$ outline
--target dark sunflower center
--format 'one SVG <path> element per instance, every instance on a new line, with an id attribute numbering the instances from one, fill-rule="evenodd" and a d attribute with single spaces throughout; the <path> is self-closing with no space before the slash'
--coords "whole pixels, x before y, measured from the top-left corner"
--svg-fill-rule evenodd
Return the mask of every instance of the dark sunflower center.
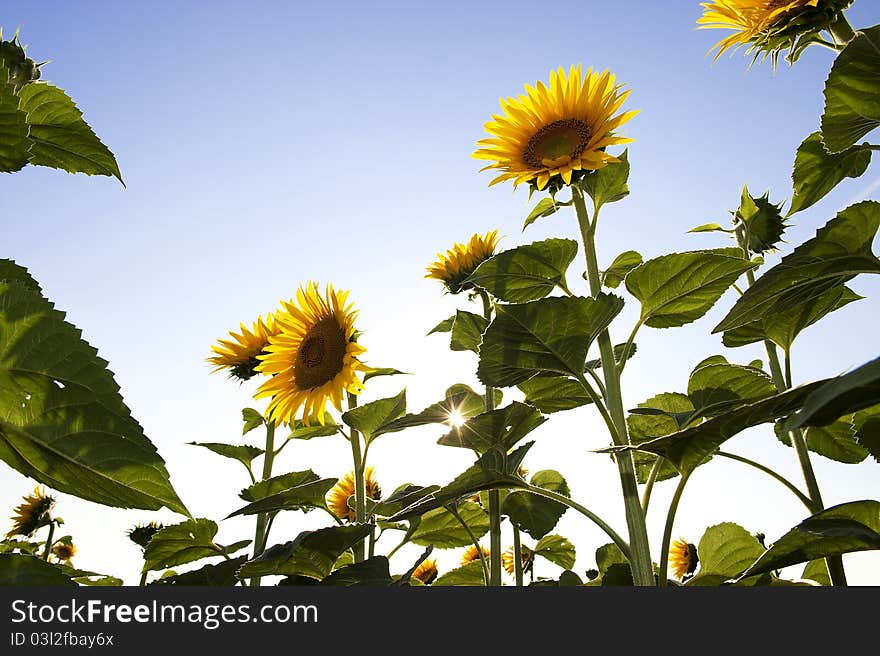
<path id="1" fill-rule="evenodd" d="M 344 331 L 340 327 L 334 317 L 327 317 L 317 322 L 307 333 L 295 357 L 294 368 L 294 381 L 299 389 L 312 389 L 320 386 L 332 380 L 343 368 L 344 358 L 347 348 L 347 342 Z"/>
<path id="2" fill-rule="evenodd" d="M 591 136 L 591 130 L 586 123 L 578 119 L 562 119 L 544 126 L 530 138 L 523 152 L 523 161 L 529 166 L 535 168 L 544 168 L 543 160 L 554 160 L 563 156 L 567 156 L 573 159 L 579 157 L 584 151 L 589 143 Z"/>

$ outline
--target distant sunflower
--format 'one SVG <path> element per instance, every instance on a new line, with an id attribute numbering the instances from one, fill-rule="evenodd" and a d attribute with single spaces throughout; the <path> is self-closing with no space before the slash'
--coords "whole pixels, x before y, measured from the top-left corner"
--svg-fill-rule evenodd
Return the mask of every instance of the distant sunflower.
<path id="1" fill-rule="evenodd" d="M 265 320 L 261 317 L 254 323 L 252 328 L 248 329 L 244 324 L 240 324 L 241 333 L 230 332 L 232 340 L 222 339 L 218 340 L 218 344 L 212 346 L 212 351 L 216 354 L 206 359 L 208 362 L 215 365 L 214 371 L 228 368 L 230 377 L 234 377 L 243 381 L 251 378 L 257 373 L 256 369 L 260 362 L 257 356 L 264 352 L 269 343 L 270 337 L 277 333 L 278 329 L 273 314 L 268 314 Z"/>
<path id="2" fill-rule="evenodd" d="M 479 553 L 475 545 L 470 545 L 465 550 L 461 558 L 461 565 L 463 566 L 480 559 Z M 491 555 L 489 549 L 481 545 L 479 546 L 484 558 L 488 559 Z"/>
<path id="3" fill-rule="evenodd" d="M 349 500 L 355 498 L 355 472 L 350 472 L 340 479 L 328 493 L 326 499 L 329 509 L 339 518 L 353 523 L 356 519 L 356 513 L 353 507 L 349 505 Z M 373 477 L 373 467 L 367 467 L 364 472 L 366 496 L 372 500 L 381 500 L 381 488 Z"/>
<path id="4" fill-rule="evenodd" d="M 474 234 L 466 244 L 455 243 L 452 249 L 447 250 L 445 254 L 438 253 L 436 262 L 432 263 L 427 269 L 428 273 L 425 277 L 440 280 L 452 294 L 456 294 L 472 287 L 472 285 L 463 285 L 464 281 L 472 274 L 481 263 L 493 256 L 499 239 L 497 229 L 484 235 Z"/>
<path id="5" fill-rule="evenodd" d="M 605 152 L 607 147 L 631 142 L 632 139 L 616 136 L 615 131 L 639 112 L 617 113 L 630 93 L 615 82 L 616 78 L 607 70 L 601 73 L 589 69 L 582 76 L 581 65 L 571 67 L 567 75 L 562 67 L 551 72 L 549 86 L 540 81 L 533 87 L 525 85 L 526 94 L 501 100 L 502 114 L 493 115 L 493 120 L 485 124 L 485 130 L 494 136 L 478 142 L 478 149 L 472 157 L 494 162 L 482 170 L 495 169 L 502 171 L 489 185 L 513 179 L 514 185 L 529 183 L 542 191 L 553 179 L 553 188 L 571 184 L 573 177 L 580 177 L 580 173 L 599 169 L 619 159 Z"/>
<path id="6" fill-rule="evenodd" d="M 284 423 L 293 424 L 301 409 L 303 423 L 308 426 L 311 418 L 317 417 L 319 423 L 324 424 L 324 414 L 328 400 L 341 412 L 343 395 L 346 391 L 357 395 L 364 387 L 356 372 L 369 370 L 357 358 L 367 350 L 357 343 L 354 324 L 357 313 L 347 301 L 348 292 L 337 291 L 329 284 L 323 296 L 319 291 L 317 283 L 311 282 L 298 290 L 296 302 L 282 302 L 282 309 L 276 315 L 278 332 L 269 338 L 269 344 L 258 357 L 260 363 L 255 370 L 271 377 L 258 388 L 255 398 L 271 397 L 266 415 L 277 424 Z"/>
<path id="7" fill-rule="evenodd" d="M 32 536 L 38 529 L 50 523 L 52 519 L 50 514 L 55 504 L 55 498 L 47 494 L 44 488 L 36 486 L 32 495 L 23 496 L 23 502 L 15 510 L 15 515 L 11 518 L 14 522 L 11 530 L 6 535 L 7 539 L 18 535 L 28 537 Z"/>
<path id="8" fill-rule="evenodd" d="M 69 563 L 76 553 L 76 547 L 70 542 L 61 542 L 59 541 L 52 546 L 51 553 L 57 558 L 59 562 L 65 563 Z"/>
<path id="9" fill-rule="evenodd" d="M 502 565 L 506 572 L 512 576 L 515 572 L 515 558 L 513 549 L 512 547 L 502 553 Z M 533 553 L 533 551 L 527 547 L 521 545 L 521 559 L 524 571 L 528 570 L 531 564 Z"/>
<path id="10" fill-rule="evenodd" d="M 416 568 L 411 577 L 417 579 L 425 585 L 429 585 L 438 577 L 438 570 L 436 560 L 425 560 Z"/>
<path id="11" fill-rule="evenodd" d="M 163 528 L 163 525 L 151 520 L 147 525 L 137 525 L 128 531 L 127 535 L 134 543 L 146 549 L 146 547 L 154 535 Z"/>
<path id="12" fill-rule="evenodd" d="M 787 16 L 804 9 L 817 7 L 819 0 L 715 0 L 711 2 L 703 2 L 704 13 L 697 21 L 699 29 L 723 29 L 734 30 L 732 34 L 717 42 L 708 52 L 717 49 L 716 60 L 727 50 L 751 43 L 758 39 L 765 37 Z"/>
<path id="13" fill-rule="evenodd" d="M 675 577 L 682 581 L 687 576 L 693 574 L 699 561 L 695 545 L 691 544 L 680 538 L 673 542 L 670 549 L 669 556 L 669 567 Z"/>

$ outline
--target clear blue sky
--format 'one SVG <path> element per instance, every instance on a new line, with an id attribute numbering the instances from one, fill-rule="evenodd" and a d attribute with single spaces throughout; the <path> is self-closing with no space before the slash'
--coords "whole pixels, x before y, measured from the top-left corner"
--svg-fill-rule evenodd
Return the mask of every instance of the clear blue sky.
<path id="1" fill-rule="evenodd" d="M 452 382 L 475 382 L 473 355 L 447 352 L 445 339 L 424 333 L 467 301 L 446 296 L 423 274 L 436 253 L 478 232 L 499 228 L 508 247 L 547 236 L 576 236 L 575 219 L 564 212 L 520 232 L 528 208 L 526 191 L 493 186 L 471 154 L 501 96 L 515 95 L 556 67 L 576 63 L 613 70 L 632 91 L 627 107 L 642 110 L 623 130 L 631 138 L 631 197 L 605 210 L 599 236 L 600 264 L 631 248 L 650 257 L 673 251 L 727 245 L 711 235 L 684 235 L 695 224 L 727 221 L 744 184 L 778 202 L 790 196 L 790 173 L 796 146 L 817 127 L 832 53 L 810 48 L 795 68 L 748 67 L 741 55 L 713 62 L 703 55 L 722 33 L 694 30 L 700 3 L 687 0 L 558 3 L 540 12 L 534 2 L 361 3 L 223 2 L 127 3 L 123 2 L 5 2 L 0 21 L 7 35 L 17 27 L 35 60 L 51 59 L 43 78 L 68 90 L 103 141 L 115 152 L 126 183 L 32 167 L 0 179 L 0 254 L 28 267 L 48 294 L 110 362 L 129 405 L 167 461 L 176 488 L 194 514 L 219 520 L 241 505 L 236 492 L 247 483 L 243 470 L 184 442 L 240 440 L 239 408 L 251 404 L 252 386 L 231 383 L 203 362 L 215 340 L 293 295 L 305 280 L 329 281 L 353 293 L 370 364 L 415 372 L 413 376 L 378 381 L 367 389 L 367 399 L 390 395 L 406 384 L 413 411 L 437 400 Z M 775 482 L 736 465 L 712 462 L 692 477 L 674 531 L 695 543 L 707 526 L 732 520 L 773 540 L 804 517 L 801 506 Z M 555 415 L 538 433 L 528 469 L 557 468 L 569 479 L 574 496 L 625 530 L 616 472 L 610 461 L 587 450 L 605 446 L 599 423 L 588 410 Z M 706 318 L 678 332 L 644 329 L 624 386 L 627 408 L 659 392 L 683 390 L 693 364 L 724 349 L 710 330 L 733 300 L 727 295 Z M 804 334 L 794 353 L 794 377 L 801 382 L 841 372 L 876 356 L 877 281 L 860 279 L 852 286 L 867 297 Z M 135 521 L 176 520 L 170 513 L 109 510 L 62 495 L 58 509 L 81 548 L 77 564 L 137 582 L 138 552 L 123 534 Z M 403 482 L 445 483 L 470 464 L 469 453 L 434 445 L 440 431 L 428 428 L 381 438 L 370 458 L 387 492 Z M 876 463 L 848 466 L 813 456 L 827 504 L 878 496 Z M 787 238 L 797 245 L 853 200 L 874 196 L 877 166 L 799 215 Z M 351 466 L 346 443 L 329 439 L 288 447 L 276 472 L 312 467 L 324 476 L 342 476 Z M 730 441 L 729 449 L 768 463 L 800 483 L 794 454 L 765 427 Z M 558 528 L 579 546 L 577 571 L 593 566 L 593 550 L 607 540 L 569 512 Z M 875 553 L 846 557 L 853 582 L 880 584 L 880 557 Z M 33 484 L 4 466 L 0 475 L 0 506 L 11 509 Z M 276 522 L 274 541 L 324 523 L 323 517 L 296 513 Z M 656 559 L 671 485 L 658 487 L 649 524 Z M 880 7 L 870 0 L 857 0 L 849 16 L 857 28 L 880 23 Z M 221 522 L 220 542 L 252 537 L 252 520 Z M 637 304 L 630 302 L 615 330 L 622 341 L 632 323 Z M 738 363 L 762 356 L 759 348 L 725 352 Z M 458 553 L 441 555 L 441 570 L 455 563 Z"/>

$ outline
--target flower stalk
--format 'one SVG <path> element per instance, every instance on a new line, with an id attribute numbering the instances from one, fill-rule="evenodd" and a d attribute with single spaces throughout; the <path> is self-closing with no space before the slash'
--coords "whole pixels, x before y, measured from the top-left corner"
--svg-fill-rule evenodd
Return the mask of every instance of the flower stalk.
<path id="1" fill-rule="evenodd" d="M 275 423 L 270 419 L 265 419 L 265 425 L 266 429 L 265 446 L 261 482 L 271 478 L 275 454 L 274 445 Z M 259 513 L 257 516 L 254 541 L 253 558 L 258 557 L 265 549 L 266 543 L 268 539 L 268 513 Z M 251 587 L 260 587 L 260 577 L 253 577 L 251 580 Z"/>
<path id="2" fill-rule="evenodd" d="M 500 490 L 493 489 L 488 491 L 488 509 L 490 525 L 490 586 L 497 587 L 502 585 L 501 532 L 501 503 Z M 483 305 L 483 317 L 491 323 L 493 309 L 492 302 L 487 293 L 481 289 L 480 294 Z M 486 412 L 494 410 L 494 388 L 486 386 L 485 391 L 485 402 Z"/>
<path id="3" fill-rule="evenodd" d="M 365 467 L 364 459 L 361 454 L 360 432 L 352 428 L 349 436 L 351 444 L 355 478 L 355 522 L 359 524 L 366 522 L 366 504 Z M 361 540 L 353 547 L 354 562 L 362 562 L 365 558 L 365 545 Z M 347 396 L 349 411 L 357 407 L 357 396 L 348 391 Z"/>

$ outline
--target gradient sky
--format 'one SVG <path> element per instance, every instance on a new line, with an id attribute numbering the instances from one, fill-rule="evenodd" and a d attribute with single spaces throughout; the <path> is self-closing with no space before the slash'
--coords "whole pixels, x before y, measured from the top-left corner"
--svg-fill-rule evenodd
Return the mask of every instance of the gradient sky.
<path id="1" fill-rule="evenodd" d="M 211 372 L 204 360 L 215 340 L 277 306 L 308 279 L 351 290 L 370 365 L 395 367 L 415 375 L 371 381 L 364 400 L 386 397 L 406 385 L 413 412 L 441 398 L 446 387 L 457 382 L 476 384 L 474 354 L 448 352 L 446 337 L 424 333 L 468 301 L 444 295 L 438 282 L 422 278 L 434 255 L 475 233 L 499 228 L 505 248 L 552 236 L 576 237 L 575 217 L 563 211 L 520 232 L 529 207 L 526 190 L 487 186 L 491 176 L 470 156 L 500 98 L 515 95 L 559 65 L 609 68 L 633 91 L 625 107 L 642 110 L 622 131 L 631 138 L 631 197 L 604 210 L 598 235 L 600 266 L 627 248 L 651 257 L 674 251 L 729 245 L 716 235 L 684 235 L 695 224 L 728 221 L 744 184 L 780 203 L 791 196 L 790 174 L 796 148 L 818 125 L 832 52 L 812 47 L 793 68 L 753 67 L 740 55 L 713 62 L 704 54 L 723 34 L 694 30 L 700 3 L 687 0 L 558 3 L 540 12 L 535 2 L 358 3 L 234 2 L 4 2 L 0 23 L 8 35 L 18 26 L 34 60 L 52 59 L 42 77 L 68 91 L 97 133 L 116 154 L 127 188 L 112 180 L 32 167 L 0 179 L 0 254 L 28 267 L 47 294 L 110 363 L 129 406 L 167 462 L 174 486 L 194 515 L 220 521 L 220 543 L 252 537 L 253 519 L 219 520 L 242 505 L 236 493 L 249 482 L 241 466 L 186 444 L 191 441 L 240 441 L 240 407 L 252 405 L 253 384 L 239 385 Z M 673 532 L 695 543 L 707 526 L 731 520 L 773 541 L 804 517 L 803 507 L 776 482 L 736 463 L 712 461 L 691 477 Z M 568 478 L 574 497 L 625 531 L 616 469 L 606 456 L 589 453 L 607 442 L 593 411 L 557 414 L 533 435 L 538 441 L 525 463 L 531 471 L 556 467 Z M 726 352 L 710 331 L 734 301 L 730 293 L 703 319 L 678 331 L 643 329 L 624 383 L 626 408 L 664 391 L 682 391 L 694 364 L 717 352 L 741 364 L 764 355 L 758 345 Z M 794 350 L 794 376 L 799 383 L 836 374 L 876 357 L 877 281 L 861 278 L 851 286 L 866 297 L 803 334 Z M 137 582 L 141 557 L 124 532 L 136 522 L 181 520 L 171 513 L 108 509 L 61 494 L 57 510 L 81 550 L 75 564 Z M 441 429 L 428 427 L 382 437 L 369 458 L 386 493 L 405 482 L 444 484 L 471 464 L 470 452 L 435 445 Z M 826 505 L 878 496 L 876 463 L 845 465 L 812 456 Z M 876 165 L 797 217 L 786 238 L 795 246 L 851 202 L 877 195 L 880 170 Z M 310 467 L 324 476 L 341 476 L 352 467 L 347 444 L 339 438 L 290 445 L 276 464 L 276 474 Z M 794 452 L 777 441 L 769 425 L 731 439 L 725 448 L 769 464 L 802 486 Z M 608 540 L 581 517 L 568 512 L 556 529 L 578 545 L 577 572 L 594 566 L 594 549 Z M 289 513 L 274 524 L 273 543 L 325 524 L 326 515 Z M 880 554 L 846 556 L 851 583 L 880 584 Z M 34 483 L 0 465 L 0 506 L 11 510 Z M 656 488 L 648 527 L 656 560 L 672 482 Z M 857 0 L 849 15 L 856 28 L 880 23 L 877 2 Z M 632 298 L 612 330 L 616 342 L 625 339 L 638 311 Z M 404 571 L 420 550 L 413 546 L 394 559 L 393 570 Z M 457 563 L 457 551 L 440 553 L 441 571 Z M 579 256 L 568 278 L 576 287 L 582 267 Z M 389 536 L 380 542 L 379 554 L 396 544 Z M 244 442 L 259 444 L 256 431 Z"/>

